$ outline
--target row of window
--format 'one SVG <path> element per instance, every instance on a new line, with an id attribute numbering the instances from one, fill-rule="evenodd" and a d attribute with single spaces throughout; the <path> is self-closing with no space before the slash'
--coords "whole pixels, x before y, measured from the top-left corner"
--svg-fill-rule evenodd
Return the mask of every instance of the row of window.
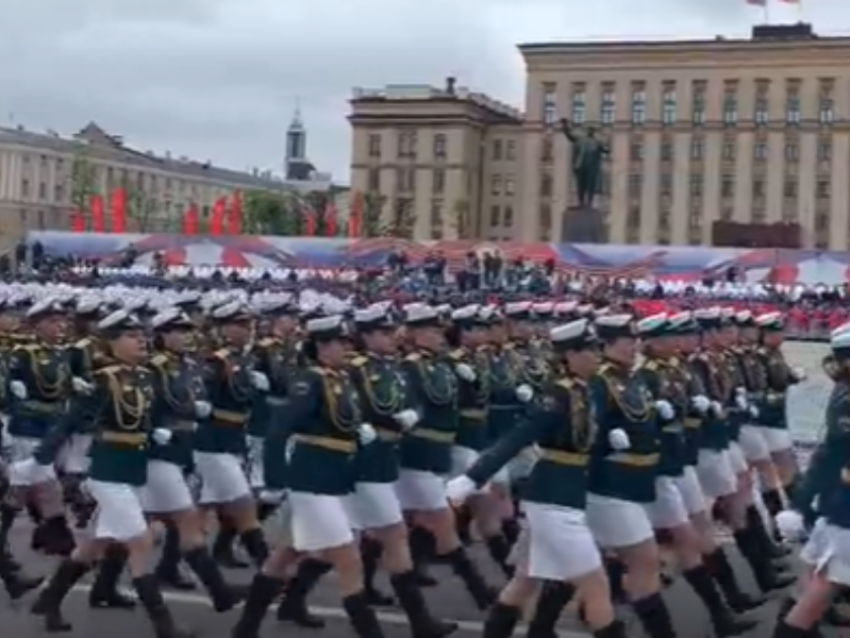
<path id="1" fill-rule="evenodd" d="M 736 140 L 723 140 L 721 150 L 721 159 L 725 161 L 735 161 L 739 154 L 739 145 Z M 706 139 L 699 137 L 695 137 L 691 140 L 690 151 L 690 159 L 695 160 L 704 160 L 706 156 Z M 819 161 L 832 161 L 832 141 L 827 138 L 820 138 L 817 144 L 817 157 Z M 631 141 L 629 148 L 629 161 L 643 161 L 645 157 L 645 145 L 641 140 Z M 796 141 L 787 141 L 784 145 L 784 156 L 787 161 L 800 161 L 800 144 Z M 756 141 L 752 147 L 753 159 L 761 161 L 767 160 L 769 155 L 769 149 L 767 141 Z M 674 143 L 670 142 L 662 142 L 659 148 L 659 161 L 675 161 Z M 552 161 L 548 156 L 544 156 L 543 161 Z"/>
<path id="2" fill-rule="evenodd" d="M 402 131 L 397 134 L 396 139 L 397 144 L 396 155 L 397 159 L 415 159 L 419 157 L 418 146 L 418 135 L 416 131 Z M 517 157 L 517 144 L 515 140 L 494 139 L 491 143 L 490 158 L 494 161 L 515 161 Z M 448 153 L 448 140 L 446 134 L 438 133 L 433 136 L 431 157 L 435 160 L 446 160 Z M 368 154 L 370 158 L 377 159 L 381 158 L 383 153 L 383 136 L 379 133 L 371 133 L 368 139 Z"/>
<path id="3" fill-rule="evenodd" d="M 820 79 L 818 98 L 814 112 L 804 112 L 802 97 L 803 80 L 791 78 L 785 82 L 784 111 L 784 122 L 789 125 L 799 125 L 806 119 L 816 119 L 821 125 L 830 126 L 835 120 L 834 79 Z M 661 106 L 658 118 L 663 125 L 675 125 L 683 120 L 684 115 L 676 81 L 664 81 L 661 86 Z M 649 120 L 646 82 L 636 81 L 631 83 L 628 96 L 629 122 L 637 126 L 646 124 Z M 692 80 L 690 88 L 689 120 L 692 124 L 698 126 L 706 123 L 709 82 L 705 80 Z M 735 126 L 739 121 L 739 93 L 742 83 L 738 80 L 725 80 L 720 105 L 722 122 L 728 126 Z M 765 126 L 771 122 L 771 80 L 756 80 L 752 120 L 756 125 Z M 594 119 L 588 108 L 588 87 L 586 83 L 574 83 L 571 87 L 569 107 L 569 117 L 574 123 L 581 124 Z M 601 82 L 601 97 L 597 120 L 603 124 L 610 125 L 618 121 L 618 108 L 616 84 L 611 82 Z M 544 123 L 553 124 L 559 119 L 557 83 L 547 82 L 542 85 L 542 110 L 541 117 Z"/>

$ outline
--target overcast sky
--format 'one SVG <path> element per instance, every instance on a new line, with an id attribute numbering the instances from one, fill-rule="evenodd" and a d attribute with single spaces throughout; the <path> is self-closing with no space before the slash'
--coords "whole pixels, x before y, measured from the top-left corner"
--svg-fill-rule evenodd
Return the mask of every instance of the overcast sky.
<path id="1" fill-rule="evenodd" d="M 281 171 L 285 130 L 299 101 L 309 133 L 308 150 L 311 160 L 341 183 L 348 182 L 349 129 L 345 118 L 352 86 L 375 88 L 391 83 L 428 83 L 441 86 L 444 76 L 455 75 L 460 83 L 521 107 L 524 87 L 523 65 L 514 45 L 519 42 L 634 37 L 743 35 L 763 14 L 742 0 L 359 0 L 79 0 L 0 0 L 0 123 L 70 134 L 92 119 L 140 149 L 184 155 L 237 169 L 256 166 Z M 850 5 L 836 0 L 804 0 L 805 17 L 826 31 L 850 30 Z M 798 10 L 773 0 L 772 18 L 798 19 Z"/>

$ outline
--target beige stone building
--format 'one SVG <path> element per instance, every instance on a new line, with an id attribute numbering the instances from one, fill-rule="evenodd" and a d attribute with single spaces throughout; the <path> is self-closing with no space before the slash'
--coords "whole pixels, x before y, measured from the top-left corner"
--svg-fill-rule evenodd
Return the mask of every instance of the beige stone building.
<path id="1" fill-rule="evenodd" d="M 0 234 L 4 237 L 18 236 L 25 230 L 69 230 L 71 210 L 80 205 L 81 181 L 87 185 L 83 192 L 88 191 L 105 194 L 123 185 L 132 193 L 127 230 L 145 232 L 180 231 L 183 213 L 192 202 L 197 205 L 202 216 L 208 216 L 215 200 L 236 190 L 266 189 L 305 192 L 330 189 L 331 176 L 301 171 L 301 179 L 279 179 L 268 172 L 240 172 L 219 167 L 208 162 L 138 151 L 129 146 L 119 137 L 108 134 L 95 124 L 90 124 L 72 138 L 65 138 L 53 133 L 37 133 L 22 128 L 0 128 Z M 296 127 L 297 121 L 287 132 L 286 171 L 304 166 L 312 168 L 304 156 L 306 130 Z"/>
<path id="2" fill-rule="evenodd" d="M 565 209 L 575 201 L 569 145 L 559 129 L 558 120 L 564 116 L 580 126 L 593 126 L 610 149 L 598 205 L 604 217 L 609 241 L 617 243 L 710 245 L 713 221 L 730 221 L 755 224 L 800 223 L 803 247 L 845 250 L 850 242 L 850 69 L 845 63 L 850 53 L 850 38 L 816 37 L 808 25 L 755 27 L 751 38 L 690 41 L 526 44 L 519 47 L 528 71 L 524 116 L 466 90 L 391 87 L 380 93 L 360 91 L 352 101 L 353 148 L 352 187 L 384 195 L 389 210 L 399 198 L 414 201 L 418 237 L 453 237 L 453 202 L 468 202 L 474 222 L 472 236 L 483 239 L 561 240 Z"/>

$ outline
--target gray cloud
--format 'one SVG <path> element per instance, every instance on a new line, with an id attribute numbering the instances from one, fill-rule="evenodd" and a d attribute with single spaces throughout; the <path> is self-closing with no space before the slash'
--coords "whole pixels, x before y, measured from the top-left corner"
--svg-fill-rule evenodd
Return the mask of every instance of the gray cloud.
<path id="1" fill-rule="evenodd" d="M 521 106 L 523 89 L 523 67 L 514 45 L 523 41 L 618 37 L 676 37 L 744 33 L 760 13 L 741 0 L 598 0 L 594 4 L 555 0 L 360 0 L 348 4 L 339 0 L 315 0 L 302 4 L 267 0 L 120 0 L 0 0 L 0 122 L 8 123 L 10 113 L 18 123 L 70 133 L 92 119 L 140 148 L 184 154 L 236 168 L 280 168 L 285 130 L 298 101 L 310 132 L 309 149 L 313 162 L 346 181 L 349 146 L 347 103 L 352 86 L 379 87 L 389 83 L 440 83 L 447 74 L 459 77 L 461 82 Z M 830 24 L 836 24 L 836 12 L 850 18 L 850 12 L 824 0 L 807 0 L 806 12 L 829 11 Z"/>

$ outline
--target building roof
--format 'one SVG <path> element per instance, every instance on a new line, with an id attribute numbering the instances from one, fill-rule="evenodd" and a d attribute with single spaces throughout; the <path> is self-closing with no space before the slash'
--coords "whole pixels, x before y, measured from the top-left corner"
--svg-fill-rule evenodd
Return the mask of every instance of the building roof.
<path id="1" fill-rule="evenodd" d="M 219 183 L 223 185 L 262 189 L 298 190 L 303 192 L 329 189 L 331 178 L 306 181 L 283 180 L 267 172 L 255 174 L 251 172 L 237 171 L 186 158 L 165 157 L 137 150 L 125 145 L 122 138 L 108 134 L 93 121 L 82 129 L 73 139 L 65 138 L 54 132 L 43 133 L 30 131 L 22 127 L 12 128 L 0 127 L 0 145 L 10 145 L 28 147 L 36 151 L 40 150 L 68 154 L 78 153 L 82 147 L 92 149 L 95 155 L 101 150 L 105 160 L 137 166 L 139 170 L 151 170 L 172 173 L 186 178 Z"/>

